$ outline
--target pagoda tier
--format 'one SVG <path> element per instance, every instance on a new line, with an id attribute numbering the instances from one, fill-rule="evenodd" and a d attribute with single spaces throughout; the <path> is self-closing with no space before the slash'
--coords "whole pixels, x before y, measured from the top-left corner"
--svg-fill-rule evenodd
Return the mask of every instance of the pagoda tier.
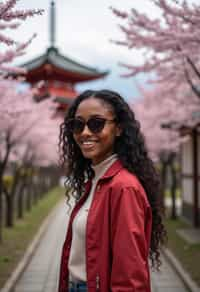
<path id="1" fill-rule="evenodd" d="M 67 57 L 60 54 L 57 48 L 53 47 L 48 48 L 46 53 L 20 66 L 28 71 L 25 76 L 27 81 L 33 84 L 41 80 L 53 80 L 71 83 L 72 84 L 98 79 L 104 77 L 108 74 L 108 71 L 101 72 L 93 68 L 88 67 L 78 63 L 74 61 Z"/>
<path id="2" fill-rule="evenodd" d="M 73 100 L 78 94 L 78 92 L 71 83 L 66 81 L 66 82 L 51 80 L 47 80 L 49 81 L 45 81 L 41 84 L 34 97 L 37 102 L 39 102 L 45 99 L 50 97 L 54 99 L 52 100 L 58 103 L 63 103 L 64 107 L 62 108 L 66 108 L 67 105 L 71 104 Z"/>

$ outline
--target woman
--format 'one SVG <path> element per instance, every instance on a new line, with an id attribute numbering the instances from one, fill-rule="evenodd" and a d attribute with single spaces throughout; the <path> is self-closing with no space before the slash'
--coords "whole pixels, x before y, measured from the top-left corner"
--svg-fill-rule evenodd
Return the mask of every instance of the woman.
<path id="1" fill-rule="evenodd" d="M 78 96 L 70 108 L 61 127 L 60 138 L 60 144 L 62 152 L 62 163 L 67 166 L 68 184 L 72 189 L 77 202 L 71 214 L 66 239 L 64 243 L 61 261 L 59 292 L 75 291 L 128 292 L 150 292 L 150 280 L 148 258 L 150 258 L 153 267 L 160 266 L 160 255 L 159 248 L 165 237 L 165 231 L 159 211 L 158 203 L 159 181 L 152 162 L 148 156 L 139 124 L 129 106 L 119 94 L 108 90 L 93 91 L 87 90 Z M 68 202 L 71 196 L 67 192 Z"/>

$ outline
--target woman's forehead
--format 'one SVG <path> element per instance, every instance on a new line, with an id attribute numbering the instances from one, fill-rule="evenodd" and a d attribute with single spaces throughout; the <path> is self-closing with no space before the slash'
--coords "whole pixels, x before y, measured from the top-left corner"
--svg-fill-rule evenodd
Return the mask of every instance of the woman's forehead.
<path id="1" fill-rule="evenodd" d="M 96 115 L 113 115 L 113 110 L 111 105 L 104 101 L 97 98 L 95 98 L 91 97 L 81 102 L 78 107 L 76 111 L 76 116 L 82 116 L 87 115 L 85 116 Z"/>

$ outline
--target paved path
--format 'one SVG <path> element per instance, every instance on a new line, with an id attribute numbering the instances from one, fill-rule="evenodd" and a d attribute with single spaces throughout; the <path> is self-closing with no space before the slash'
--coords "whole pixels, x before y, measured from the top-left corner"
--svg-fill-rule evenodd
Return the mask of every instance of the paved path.
<path id="1" fill-rule="evenodd" d="M 182 282 L 176 273 L 166 260 L 163 259 L 163 264 L 161 270 L 161 272 L 152 272 L 151 276 L 152 282 L 152 292 L 189 292 L 189 290 L 187 290 Z"/>
<path id="2" fill-rule="evenodd" d="M 65 234 L 68 215 L 67 214 L 66 209 L 62 204 L 60 208 L 57 212 L 55 217 L 51 220 L 49 228 L 45 234 L 43 239 L 39 245 L 37 250 L 30 263 L 22 276 L 20 280 L 17 284 L 14 292 L 56 292 L 59 273 L 59 266 L 61 249 Z"/>
<path id="3" fill-rule="evenodd" d="M 68 216 L 67 213 L 67 208 L 65 205 L 61 204 L 47 231 L 36 252 L 13 292 L 56 292 L 59 273 L 59 266 L 61 249 L 65 234 L 66 230 L 66 225 Z M 152 273 L 152 292 L 189 292 L 184 287 L 182 283 L 174 271 L 169 265 L 166 261 L 164 261 L 161 273 Z"/>

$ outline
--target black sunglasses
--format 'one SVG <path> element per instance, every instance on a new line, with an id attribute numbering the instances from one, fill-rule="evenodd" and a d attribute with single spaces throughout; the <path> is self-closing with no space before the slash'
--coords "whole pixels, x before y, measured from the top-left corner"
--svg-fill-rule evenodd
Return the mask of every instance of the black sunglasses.
<path id="1" fill-rule="evenodd" d="M 68 130 L 72 132 L 74 134 L 78 134 L 82 133 L 85 127 L 86 124 L 87 126 L 92 133 L 100 133 L 103 129 L 107 121 L 108 122 L 115 122 L 116 120 L 117 119 L 110 120 L 100 117 L 91 117 L 86 121 L 80 118 L 73 118 L 68 120 L 66 125 L 67 125 Z"/>

